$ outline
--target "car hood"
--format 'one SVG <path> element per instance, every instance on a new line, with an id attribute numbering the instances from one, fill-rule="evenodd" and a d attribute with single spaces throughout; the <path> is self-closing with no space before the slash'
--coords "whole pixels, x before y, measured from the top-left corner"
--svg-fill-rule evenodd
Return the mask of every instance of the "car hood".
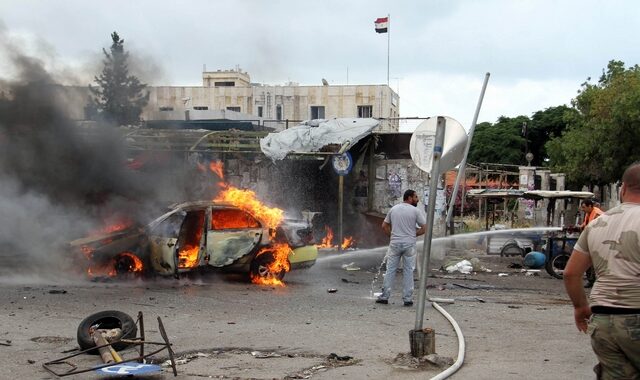
<path id="1" fill-rule="evenodd" d="M 68 244 L 72 247 L 78 247 L 90 245 L 100 245 L 99 243 L 111 242 L 119 239 L 132 237 L 141 234 L 141 230 L 136 227 L 132 227 L 118 231 L 109 233 L 92 235 L 74 240 Z"/>

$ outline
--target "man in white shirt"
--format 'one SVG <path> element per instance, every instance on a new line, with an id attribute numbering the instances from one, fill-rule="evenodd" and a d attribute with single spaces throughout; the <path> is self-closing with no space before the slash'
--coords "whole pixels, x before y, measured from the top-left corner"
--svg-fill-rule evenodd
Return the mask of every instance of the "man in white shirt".
<path id="1" fill-rule="evenodd" d="M 392 207 L 386 216 L 382 224 L 383 231 L 390 236 L 390 242 L 386 257 L 386 271 L 384 277 L 382 294 L 377 298 L 376 303 L 387 304 L 390 296 L 397 269 L 401 258 L 403 262 L 403 297 L 404 306 L 413 306 L 414 279 L 413 274 L 416 262 L 416 237 L 424 234 L 426 230 L 426 218 L 424 213 L 417 208 L 418 196 L 414 190 L 406 190 L 403 197 L 403 202 Z"/>

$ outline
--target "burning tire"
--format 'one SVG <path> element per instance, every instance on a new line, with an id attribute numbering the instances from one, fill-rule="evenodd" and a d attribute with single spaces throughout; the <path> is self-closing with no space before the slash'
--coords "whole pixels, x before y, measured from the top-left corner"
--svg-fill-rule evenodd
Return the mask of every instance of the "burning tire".
<path id="1" fill-rule="evenodd" d="M 261 280 L 276 280 L 281 281 L 288 269 L 274 264 L 276 262 L 274 252 L 267 251 L 254 258 L 250 266 L 250 275 L 253 282 L 256 282 L 256 279 Z"/>
<path id="2" fill-rule="evenodd" d="M 98 326 L 97 329 L 111 329 L 120 328 L 122 331 L 121 339 L 132 339 L 136 337 L 137 333 L 137 327 L 132 317 L 125 313 L 113 310 L 98 312 L 87 317 L 79 324 L 77 331 L 77 341 L 82 351 L 96 346 L 90 333 L 91 326 Z M 121 350 L 127 347 L 129 343 L 119 342 L 111 345 L 116 350 Z M 91 350 L 89 354 L 98 354 L 98 350 Z"/>

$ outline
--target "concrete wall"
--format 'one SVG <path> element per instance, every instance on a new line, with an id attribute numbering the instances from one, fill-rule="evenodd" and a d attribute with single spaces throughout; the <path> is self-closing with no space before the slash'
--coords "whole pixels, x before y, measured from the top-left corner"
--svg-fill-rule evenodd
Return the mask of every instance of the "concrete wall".
<path id="1" fill-rule="evenodd" d="M 375 179 L 374 188 L 373 211 L 383 214 L 387 213 L 391 207 L 403 201 L 402 196 L 407 189 L 413 189 L 419 194 L 421 204 L 418 206 L 424 208 L 424 195 L 429 183 L 428 175 L 417 167 L 411 159 L 398 159 L 396 160 L 376 160 L 374 164 L 375 166 Z"/>

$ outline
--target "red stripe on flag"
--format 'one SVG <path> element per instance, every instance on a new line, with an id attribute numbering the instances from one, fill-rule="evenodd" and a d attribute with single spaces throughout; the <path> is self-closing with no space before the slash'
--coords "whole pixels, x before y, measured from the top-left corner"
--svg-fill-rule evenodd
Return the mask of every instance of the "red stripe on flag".
<path id="1" fill-rule="evenodd" d="M 385 18 L 377 18 L 375 21 L 375 23 L 384 23 L 388 22 L 388 17 L 383 17 Z"/>

